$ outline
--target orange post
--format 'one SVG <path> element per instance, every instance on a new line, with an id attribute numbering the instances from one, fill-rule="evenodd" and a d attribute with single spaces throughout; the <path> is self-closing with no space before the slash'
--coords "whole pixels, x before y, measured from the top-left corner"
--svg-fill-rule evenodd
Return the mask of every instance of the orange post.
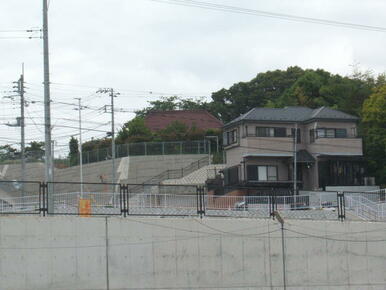
<path id="1" fill-rule="evenodd" d="M 91 215 L 91 200 L 89 199 L 79 199 L 79 215 L 86 217 L 90 217 Z"/>

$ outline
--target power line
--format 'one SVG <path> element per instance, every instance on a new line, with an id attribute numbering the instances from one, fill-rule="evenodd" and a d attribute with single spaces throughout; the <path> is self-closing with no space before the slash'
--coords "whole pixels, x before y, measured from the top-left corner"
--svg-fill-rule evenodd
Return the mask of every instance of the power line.
<path id="1" fill-rule="evenodd" d="M 285 228 L 286 231 L 302 235 L 306 237 L 321 239 L 332 241 L 343 242 L 361 243 L 380 242 L 386 242 L 386 239 L 373 239 L 375 240 L 367 239 L 362 240 L 358 239 L 340 239 L 332 238 L 325 236 L 321 236 L 304 233 L 298 231 L 292 230 Z"/>
<path id="2" fill-rule="evenodd" d="M 326 235 L 327 236 L 346 235 L 351 235 L 364 234 L 374 232 L 381 232 L 386 231 L 386 228 L 384 227 L 380 227 L 382 228 L 378 228 L 370 230 L 363 231 L 349 232 L 343 232 L 329 231 L 325 230 L 325 232 L 331 233 Z M 286 223 L 290 225 L 292 227 L 296 227 L 298 228 L 311 230 L 315 231 L 320 232 L 320 228 L 315 228 L 302 225 L 303 226 L 299 226 L 295 224 L 294 224 L 287 220 Z"/>
<path id="3" fill-rule="evenodd" d="M 347 28 L 351 29 L 373 31 L 382 32 L 386 32 L 386 28 L 379 26 L 374 26 L 338 21 L 319 18 L 306 17 L 294 15 L 266 11 L 260 10 L 250 9 L 234 6 L 216 4 L 208 2 L 188 0 L 148 0 L 154 2 L 190 7 L 194 7 L 204 9 L 226 12 L 248 15 L 256 16 L 261 17 L 272 18 L 296 22 L 317 24 L 331 26 Z"/>

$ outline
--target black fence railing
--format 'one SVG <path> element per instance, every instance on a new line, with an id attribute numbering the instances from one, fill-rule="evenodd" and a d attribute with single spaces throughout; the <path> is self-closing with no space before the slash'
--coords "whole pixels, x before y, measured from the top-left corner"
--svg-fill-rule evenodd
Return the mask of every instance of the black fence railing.
<path id="1" fill-rule="evenodd" d="M 200 216 L 268 218 L 273 216 L 274 211 L 280 211 L 283 218 L 332 219 L 344 220 L 346 216 L 346 198 L 344 192 L 327 192 L 314 195 L 285 195 L 281 190 L 273 189 L 240 188 L 231 190 L 224 188 L 232 194 L 217 195 L 209 188 L 205 186 L 187 185 L 98 183 L 58 182 L 40 182 L 0 181 L 0 214 L 20 214 L 57 215 L 104 216 L 113 215 L 125 217 L 131 215 L 166 216 Z M 350 210 L 353 204 L 350 200 Z"/>

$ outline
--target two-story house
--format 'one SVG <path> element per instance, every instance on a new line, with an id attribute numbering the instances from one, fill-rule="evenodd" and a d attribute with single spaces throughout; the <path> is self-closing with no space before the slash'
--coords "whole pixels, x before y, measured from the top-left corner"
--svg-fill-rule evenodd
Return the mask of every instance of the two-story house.
<path id="1" fill-rule="evenodd" d="M 306 190 L 315 190 L 326 186 L 349 185 L 363 185 L 364 175 L 362 144 L 362 139 L 357 136 L 357 128 L 358 118 L 340 111 L 324 107 L 313 109 L 302 107 L 295 106 L 282 108 L 255 108 L 224 125 L 224 146 L 227 168 L 224 172 L 225 185 L 242 185 L 268 187 L 292 187 L 296 176 L 298 188 Z M 294 175 L 295 163 L 297 169 Z"/>

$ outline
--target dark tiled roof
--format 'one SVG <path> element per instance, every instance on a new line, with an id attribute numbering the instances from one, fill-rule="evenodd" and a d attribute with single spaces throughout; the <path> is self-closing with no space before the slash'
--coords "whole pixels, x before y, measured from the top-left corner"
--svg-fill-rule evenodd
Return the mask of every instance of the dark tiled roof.
<path id="1" fill-rule="evenodd" d="M 262 121 L 285 122 L 306 122 L 315 119 L 344 120 L 354 121 L 358 120 L 358 117 L 336 110 L 326 107 L 322 107 L 315 109 L 311 109 L 306 107 L 296 106 L 290 106 L 283 108 L 265 108 L 261 107 L 255 108 L 233 120 L 224 126 L 226 126 L 243 120 L 248 121 Z"/>
<path id="2" fill-rule="evenodd" d="M 156 111 L 148 113 L 145 118 L 145 124 L 150 130 L 155 131 L 163 129 L 167 127 L 171 122 L 178 121 L 190 127 L 194 125 L 199 129 L 207 130 L 208 129 L 222 129 L 223 123 L 215 117 L 205 110 L 176 110 L 174 111 Z"/>

